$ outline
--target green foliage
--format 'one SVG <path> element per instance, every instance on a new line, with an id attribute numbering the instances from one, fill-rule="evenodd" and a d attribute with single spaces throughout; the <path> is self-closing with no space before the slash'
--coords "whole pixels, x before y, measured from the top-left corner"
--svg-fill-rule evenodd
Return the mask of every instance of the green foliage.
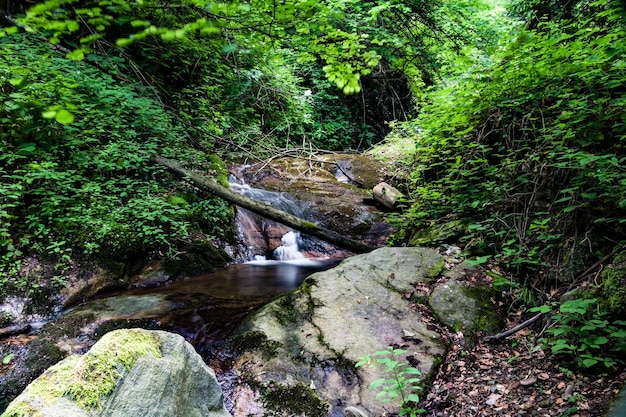
<path id="1" fill-rule="evenodd" d="M 542 340 L 551 348 L 551 352 L 556 355 L 565 355 L 572 356 L 579 367 L 591 368 L 601 363 L 607 368 L 624 363 L 623 356 L 626 351 L 626 321 L 620 320 L 611 321 L 608 313 L 598 310 L 598 300 L 594 298 L 589 299 L 579 298 L 561 303 L 556 310 L 548 306 L 535 307 L 529 311 L 551 312 L 551 319 L 555 324 L 545 332 L 549 335 Z"/>
<path id="2" fill-rule="evenodd" d="M 19 259 L 27 251 L 55 257 L 61 265 L 68 262 L 73 254 L 81 253 L 119 258 L 127 258 L 153 250 L 167 251 L 176 247 L 176 238 L 193 230 L 201 230 L 209 234 L 219 233 L 229 213 L 224 204 L 197 199 L 184 207 L 171 202 L 169 195 L 179 188 L 162 180 L 169 178 L 163 169 L 150 164 L 149 156 L 157 152 L 195 161 L 211 168 L 211 162 L 201 153 L 190 156 L 184 131 L 176 126 L 155 100 L 147 97 L 151 93 L 137 86 L 134 91 L 87 65 L 66 60 L 30 41 L 27 35 L 12 35 L 1 39 L 0 60 L 0 176 L 0 245 L 3 249 L 0 261 L 4 285 L 8 284 L 8 277 L 19 272 Z"/>
<path id="3" fill-rule="evenodd" d="M 469 217 L 473 220 L 464 233 L 468 249 L 480 255 L 493 254 L 497 260 L 519 272 L 545 271 L 547 275 L 572 277 L 577 271 L 565 270 L 564 254 L 558 252 L 566 241 L 574 251 L 583 236 L 611 236 L 615 240 L 625 239 L 623 225 L 626 220 L 624 197 L 626 190 L 626 158 L 623 153 L 626 136 L 624 89 L 625 79 L 623 55 L 626 51 L 624 27 L 621 23 L 622 8 L 606 8 L 606 2 L 597 2 L 590 10 L 594 20 L 541 24 L 541 31 L 533 30 L 523 32 L 500 57 L 500 61 L 484 74 L 457 81 L 453 87 L 431 92 L 419 120 L 410 124 L 423 129 L 425 133 L 414 135 L 416 147 L 413 172 L 409 187 L 415 203 L 399 222 L 407 229 L 423 229 L 434 223 Z M 606 248 L 592 247 L 592 256 Z"/>
<path id="4" fill-rule="evenodd" d="M 409 366 L 403 362 L 401 356 L 408 351 L 389 347 L 387 350 L 364 356 L 355 366 L 358 367 L 365 365 L 372 366 L 382 366 L 384 371 L 387 376 L 377 379 L 371 383 L 370 388 L 379 390 L 377 397 L 383 402 L 398 402 L 400 409 L 399 416 L 409 416 L 413 417 L 425 411 L 415 407 L 415 404 L 419 402 L 419 397 L 416 393 L 420 388 L 418 384 L 421 373 L 418 369 Z"/>

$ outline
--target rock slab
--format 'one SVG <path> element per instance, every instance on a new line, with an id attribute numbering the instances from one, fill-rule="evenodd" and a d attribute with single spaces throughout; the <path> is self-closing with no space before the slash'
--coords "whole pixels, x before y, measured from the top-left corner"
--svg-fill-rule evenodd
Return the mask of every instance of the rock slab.
<path id="1" fill-rule="evenodd" d="M 407 299 L 417 283 L 429 282 L 440 275 L 444 266 L 444 258 L 434 250 L 423 248 L 382 248 L 368 254 L 351 257 L 333 269 L 311 275 L 298 290 L 282 296 L 259 311 L 244 325 L 242 331 L 232 339 L 241 346 L 241 354 L 235 366 L 242 382 L 233 392 L 233 414 L 246 415 L 263 411 L 279 415 L 342 416 L 347 410 L 361 409 L 367 415 L 382 415 L 397 411 L 394 404 L 381 402 L 376 396 L 377 391 L 369 388 L 371 382 L 385 375 L 380 367 L 365 367 L 355 368 L 355 364 L 366 355 L 385 350 L 390 346 L 406 348 L 407 353 L 400 359 L 419 369 L 424 378 L 434 370 L 440 357 L 445 351 L 440 336 L 429 329 L 418 312 L 412 309 Z"/>

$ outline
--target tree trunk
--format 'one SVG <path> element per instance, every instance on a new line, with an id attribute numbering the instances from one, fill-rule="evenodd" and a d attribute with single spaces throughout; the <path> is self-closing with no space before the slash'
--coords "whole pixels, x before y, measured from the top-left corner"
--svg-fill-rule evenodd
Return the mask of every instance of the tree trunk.
<path id="1" fill-rule="evenodd" d="M 363 243 L 346 237 L 335 232 L 277 209 L 270 205 L 258 202 L 247 197 L 234 192 L 228 188 L 221 186 L 215 181 L 186 169 L 178 162 L 159 156 L 155 156 L 151 159 L 157 163 L 166 167 L 176 174 L 189 180 L 196 185 L 207 189 L 215 195 L 231 203 L 244 208 L 252 212 L 280 223 L 302 232 L 306 234 L 314 236 L 337 246 L 355 253 L 366 253 L 375 249 Z"/>

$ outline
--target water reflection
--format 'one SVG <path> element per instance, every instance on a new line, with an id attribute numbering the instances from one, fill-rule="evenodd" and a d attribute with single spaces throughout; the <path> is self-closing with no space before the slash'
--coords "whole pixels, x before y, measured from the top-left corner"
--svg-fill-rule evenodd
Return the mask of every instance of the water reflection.
<path id="1" fill-rule="evenodd" d="M 125 291 L 124 294 L 166 293 L 172 296 L 187 294 L 209 295 L 213 298 L 230 299 L 269 299 L 298 287 L 307 276 L 315 272 L 328 269 L 338 264 L 339 260 L 335 259 L 315 260 L 305 259 L 290 261 L 282 261 L 262 260 L 233 265 L 209 274 L 203 275 L 180 281 L 176 281 L 168 285 L 154 288 L 139 288 Z"/>
<path id="2" fill-rule="evenodd" d="M 277 296 L 297 288 L 306 277 L 317 271 L 329 269 L 339 263 L 338 259 L 318 260 L 305 259 L 293 261 L 255 261 L 243 264 L 236 264 L 210 274 L 195 277 L 155 288 L 138 288 L 124 291 L 106 298 L 109 304 L 115 303 L 116 296 L 121 301 L 133 297 L 135 307 L 142 298 L 158 298 L 160 307 L 137 312 L 131 316 L 135 319 L 155 318 L 161 329 L 175 332 L 182 335 L 198 348 L 205 344 L 221 340 L 237 328 L 250 312 L 270 301 Z M 151 302 L 153 308 L 155 303 Z"/>

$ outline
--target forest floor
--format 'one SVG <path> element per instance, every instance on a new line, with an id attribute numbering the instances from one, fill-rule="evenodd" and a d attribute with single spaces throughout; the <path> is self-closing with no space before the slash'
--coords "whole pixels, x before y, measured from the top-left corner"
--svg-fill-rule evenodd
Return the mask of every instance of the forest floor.
<path id="1" fill-rule="evenodd" d="M 604 414 L 626 380 L 626 371 L 623 367 L 608 374 L 592 374 L 568 368 L 567 363 L 559 360 L 542 349 L 538 334 L 544 326 L 539 322 L 532 327 L 525 328 L 511 336 L 495 341 L 485 341 L 480 338 L 473 344 L 467 342 L 461 333 L 452 333 L 444 328 L 437 328 L 448 340 L 450 348 L 432 383 L 431 390 L 421 398 L 419 408 L 426 410 L 423 416 L 436 417 L 519 416 L 547 416 L 598 417 Z M 506 311 L 505 302 L 501 301 L 502 314 L 507 330 L 529 318 L 516 311 Z M 469 278 L 489 281 L 488 276 Z"/>

